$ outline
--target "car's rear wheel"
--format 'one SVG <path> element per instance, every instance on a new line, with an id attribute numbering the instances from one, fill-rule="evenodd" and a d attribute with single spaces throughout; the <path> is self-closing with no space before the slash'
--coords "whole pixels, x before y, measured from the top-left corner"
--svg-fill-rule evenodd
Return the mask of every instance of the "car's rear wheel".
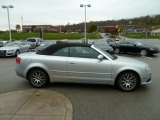
<path id="1" fill-rule="evenodd" d="M 144 48 L 143 51 L 142 49 L 140 53 L 141 55 L 142 56 L 146 56 L 148 54 L 146 50 Z"/>
<path id="2" fill-rule="evenodd" d="M 129 71 L 128 71 L 121 73 L 118 77 L 116 83 L 116 84 L 118 88 L 124 91 L 131 91 L 138 87 L 139 85 L 139 80 L 140 82 L 139 77 L 135 72 Z"/>
<path id="3" fill-rule="evenodd" d="M 115 55 L 116 54 L 120 53 L 120 49 L 118 48 L 117 47 L 114 51 Z"/>
<path id="4" fill-rule="evenodd" d="M 44 87 L 47 85 L 48 85 L 49 81 L 48 75 L 47 74 L 44 70 L 36 68 L 37 69 L 34 69 L 30 70 L 29 75 L 28 73 L 28 78 L 30 83 L 32 86 L 33 87 L 39 88 Z"/>

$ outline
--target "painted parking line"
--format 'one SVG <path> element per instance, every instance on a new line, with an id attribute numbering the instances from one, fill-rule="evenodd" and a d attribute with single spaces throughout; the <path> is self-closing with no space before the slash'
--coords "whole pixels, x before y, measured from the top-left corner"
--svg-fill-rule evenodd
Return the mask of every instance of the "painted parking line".
<path id="1" fill-rule="evenodd" d="M 152 59 L 154 58 L 143 56 L 141 56 L 148 59 Z"/>

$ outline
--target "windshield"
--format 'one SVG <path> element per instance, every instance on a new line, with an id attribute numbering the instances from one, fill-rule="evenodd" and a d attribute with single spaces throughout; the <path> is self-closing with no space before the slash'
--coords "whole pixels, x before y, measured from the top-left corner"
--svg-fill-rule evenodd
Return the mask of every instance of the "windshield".
<path id="1" fill-rule="evenodd" d="M 19 46 L 21 44 L 18 42 L 11 42 L 6 45 L 7 46 Z"/>
<path id="2" fill-rule="evenodd" d="M 96 48 L 101 52 L 104 54 L 105 54 L 110 58 L 113 60 L 117 59 L 117 56 L 114 55 L 104 51 L 104 50 L 101 49 L 95 46 L 94 47 Z"/>
<path id="3" fill-rule="evenodd" d="M 137 45 L 140 46 L 144 45 L 144 43 L 140 42 L 136 42 Z"/>
<path id="4" fill-rule="evenodd" d="M 27 42 L 36 42 L 36 39 L 27 39 Z"/>

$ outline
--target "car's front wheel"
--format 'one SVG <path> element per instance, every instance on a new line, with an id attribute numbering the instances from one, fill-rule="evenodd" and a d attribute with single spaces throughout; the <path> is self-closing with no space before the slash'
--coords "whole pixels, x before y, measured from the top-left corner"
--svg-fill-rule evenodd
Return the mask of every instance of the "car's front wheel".
<path id="1" fill-rule="evenodd" d="M 36 69 L 29 70 L 31 71 L 28 73 L 28 77 L 29 81 L 33 88 L 34 87 L 39 88 L 44 87 L 49 83 L 49 79 L 47 74 L 44 70 L 36 68 Z"/>
<path id="2" fill-rule="evenodd" d="M 18 49 L 15 53 L 15 56 L 17 56 L 21 53 L 20 52 Z"/>
<path id="3" fill-rule="evenodd" d="M 116 84 L 118 88 L 124 91 L 131 91 L 138 87 L 139 85 L 139 80 L 140 82 L 139 77 L 135 72 L 129 71 L 128 71 L 121 73 L 118 77 L 116 83 Z"/>
<path id="4" fill-rule="evenodd" d="M 115 55 L 116 54 L 120 53 L 120 49 L 118 48 L 117 47 L 114 51 Z"/>
<path id="5" fill-rule="evenodd" d="M 144 48 L 143 51 L 142 49 L 140 53 L 141 55 L 142 56 L 146 56 L 148 54 L 146 50 Z"/>

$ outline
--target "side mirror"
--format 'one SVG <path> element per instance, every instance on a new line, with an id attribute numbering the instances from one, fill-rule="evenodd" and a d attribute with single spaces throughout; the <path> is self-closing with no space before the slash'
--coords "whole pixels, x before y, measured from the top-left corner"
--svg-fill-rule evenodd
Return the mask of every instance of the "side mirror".
<path id="1" fill-rule="evenodd" d="M 102 61 L 104 58 L 104 56 L 102 55 L 98 55 L 98 60 Z"/>

